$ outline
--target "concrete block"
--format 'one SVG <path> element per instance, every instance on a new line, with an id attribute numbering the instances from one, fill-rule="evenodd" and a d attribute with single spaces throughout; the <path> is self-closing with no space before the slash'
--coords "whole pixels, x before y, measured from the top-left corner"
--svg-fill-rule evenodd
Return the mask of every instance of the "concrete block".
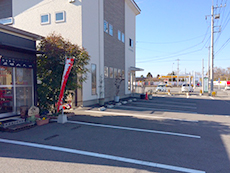
<path id="1" fill-rule="evenodd" d="M 64 124 L 65 123 L 69 120 L 67 120 L 67 115 L 63 114 L 60 114 L 58 117 L 57 122 L 60 123 Z"/>

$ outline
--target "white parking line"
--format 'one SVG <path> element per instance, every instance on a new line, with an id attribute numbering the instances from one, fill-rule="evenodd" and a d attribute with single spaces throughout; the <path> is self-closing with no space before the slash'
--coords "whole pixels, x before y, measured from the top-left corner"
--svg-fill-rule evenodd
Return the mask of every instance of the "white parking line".
<path id="1" fill-rule="evenodd" d="M 141 110 L 139 109 L 144 110 L 150 110 L 155 111 L 153 110 L 158 111 L 173 112 L 187 113 L 198 114 L 195 112 L 190 111 L 178 110 L 167 109 L 157 108 L 150 108 L 142 107 L 134 106 L 130 106 L 124 105 L 126 106 L 119 106 L 122 108 L 127 108 L 136 109 Z"/>
<path id="2" fill-rule="evenodd" d="M 195 109 L 196 107 L 196 103 L 180 102 L 175 102 L 161 101 L 163 102 L 159 101 L 153 101 L 149 102 L 134 102 L 134 103 L 146 105 L 150 105 L 155 106 L 153 105 L 168 106 L 177 107 L 188 108 Z"/>
<path id="3" fill-rule="evenodd" d="M 177 171 L 189 173 L 205 173 L 205 171 L 198 170 L 181 167 L 163 164 L 145 161 L 133 159 L 122 157 L 115 156 L 111 155 L 103 154 L 91 152 L 79 150 L 67 148 L 62 147 L 52 146 L 41 144 L 27 142 L 4 139 L 1 139 L 0 137 L 0 142 L 5 143 L 23 146 L 45 149 L 57 151 L 70 153 L 82 155 L 99 158 L 111 160 L 128 163 L 146 166 L 152 167 L 165 169 L 175 171 Z"/>
<path id="4" fill-rule="evenodd" d="M 135 131 L 142 132 L 153 133 L 166 135 L 170 135 L 183 137 L 194 138 L 200 139 L 201 137 L 199 136 L 186 134 L 178 133 L 168 132 L 152 130 L 142 129 L 126 127 L 118 126 L 108 125 L 100 124 L 90 123 L 75 121 L 68 121 L 68 123 L 79 124 L 83 125 L 99 127 L 110 128 L 124 130 Z"/>
<path id="5" fill-rule="evenodd" d="M 143 114 L 137 114 L 125 113 L 113 112 L 99 111 L 85 110 L 85 112 L 103 114 L 108 114 L 112 115 L 110 114 L 117 115 L 123 115 L 135 117 L 144 118 L 160 119 L 174 120 L 176 121 L 191 122 L 197 123 L 200 121 L 194 120 L 188 120 L 175 118 L 167 117 L 161 117 L 153 115 Z"/>

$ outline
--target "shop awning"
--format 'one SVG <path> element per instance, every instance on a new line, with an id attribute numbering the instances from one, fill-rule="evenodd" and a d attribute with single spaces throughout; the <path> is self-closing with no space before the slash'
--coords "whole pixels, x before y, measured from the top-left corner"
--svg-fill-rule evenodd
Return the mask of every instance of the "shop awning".
<path id="1" fill-rule="evenodd" d="M 144 71 L 144 69 L 131 66 L 130 66 L 129 70 L 132 71 Z"/>
<path id="2" fill-rule="evenodd" d="M 12 45 L 5 43 L 0 42 L 0 48 L 10 50 L 21 52 L 31 53 L 42 54 L 44 53 L 39 51 L 38 51 L 35 49 L 23 47 Z"/>

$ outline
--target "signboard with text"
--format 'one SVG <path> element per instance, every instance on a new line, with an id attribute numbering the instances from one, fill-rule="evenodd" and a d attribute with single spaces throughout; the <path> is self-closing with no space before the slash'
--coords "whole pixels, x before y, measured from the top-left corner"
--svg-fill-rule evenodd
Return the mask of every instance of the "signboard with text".
<path id="1" fill-rule="evenodd" d="M 204 81 L 203 83 L 204 87 L 203 85 L 204 92 L 203 90 L 204 93 L 208 93 L 208 84 L 209 80 L 208 82 L 208 77 L 204 77 Z"/>

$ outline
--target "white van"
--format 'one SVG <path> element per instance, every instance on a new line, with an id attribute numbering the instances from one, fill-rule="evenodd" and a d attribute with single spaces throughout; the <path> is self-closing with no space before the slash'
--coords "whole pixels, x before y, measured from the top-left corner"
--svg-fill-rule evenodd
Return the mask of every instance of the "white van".
<path id="1" fill-rule="evenodd" d="M 193 92 L 194 91 L 192 86 L 189 84 L 182 84 L 181 92 Z"/>

